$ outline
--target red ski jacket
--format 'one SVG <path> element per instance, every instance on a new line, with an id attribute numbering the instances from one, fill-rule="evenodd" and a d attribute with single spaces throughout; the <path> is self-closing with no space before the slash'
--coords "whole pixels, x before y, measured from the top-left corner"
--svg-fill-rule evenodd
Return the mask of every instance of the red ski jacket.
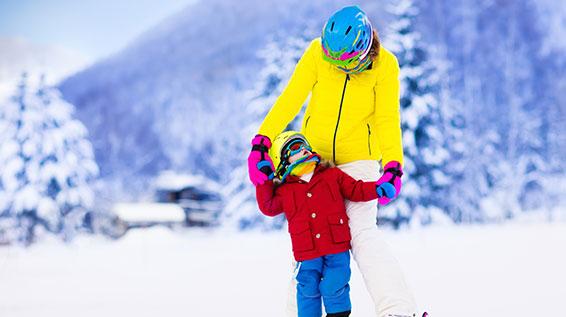
<path id="1" fill-rule="evenodd" d="M 369 182 L 357 181 L 336 167 L 329 167 L 319 164 L 316 168 L 310 182 L 306 182 L 295 176 L 289 175 L 284 183 L 278 186 L 274 185 L 273 181 L 267 181 L 263 184 L 256 187 L 256 196 L 259 208 L 266 216 L 275 216 L 284 212 L 288 222 L 288 229 L 291 236 L 293 252 L 296 260 L 301 261 L 307 260 L 330 254 L 338 253 L 349 250 L 351 237 L 349 228 L 344 199 L 352 201 L 370 201 L 378 198 L 376 191 L 376 182 Z"/>

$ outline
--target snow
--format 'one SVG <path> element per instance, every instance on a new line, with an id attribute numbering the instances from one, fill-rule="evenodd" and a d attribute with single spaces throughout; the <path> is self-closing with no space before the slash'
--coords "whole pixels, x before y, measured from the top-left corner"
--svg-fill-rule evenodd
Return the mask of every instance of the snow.
<path id="1" fill-rule="evenodd" d="M 540 1 L 533 2 L 542 18 L 546 35 L 544 43 L 543 52 L 547 53 L 549 51 L 555 49 L 566 49 L 566 43 L 562 40 L 566 35 L 566 7 L 563 2 L 552 0 L 538 0 Z"/>
<path id="2" fill-rule="evenodd" d="M 122 240 L 112 241 L 91 237 L 82 237 L 67 245 L 52 241 L 43 242 L 26 249 L 14 247 L 0 247 L 0 316 L 20 317 L 27 316 L 137 316 L 283 316 L 291 267 L 289 241 L 285 232 L 252 232 L 247 234 L 219 231 L 196 230 L 177 232 L 161 228 L 131 230 Z M 451 316 L 467 317 L 488 316 L 556 316 L 563 308 L 563 297 L 566 292 L 566 255 L 563 251 L 566 240 L 566 223 L 549 223 L 527 224 L 514 223 L 503 225 L 473 226 L 435 226 L 398 232 L 386 231 L 386 237 L 400 261 L 420 305 L 436 317 Z M 373 316 L 371 303 L 357 268 L 353 264 L 352 297 L 355 316 Z"/>
<path id="3" fill-rule="evenodd" d="M 185 219 L 185 215 L 183 209 L 178 204 L 170 203 L 119 203 L 114 205 L 113 210 L 116 215 L 122 220 L 126 222 L 183 222 Z"/>

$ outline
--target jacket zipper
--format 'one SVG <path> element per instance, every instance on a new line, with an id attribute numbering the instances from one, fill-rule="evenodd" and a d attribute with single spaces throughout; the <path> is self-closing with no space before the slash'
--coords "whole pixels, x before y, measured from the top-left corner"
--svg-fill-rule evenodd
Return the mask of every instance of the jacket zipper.
<path id="1" fill-rule="evenodd" d="M 370 157 L 371 155 L 371 145 L 370 141 L 371 137 L 371 131 L 369 123 L 367 123 L 368 133 L 368 147 Z"/>
<path id="2" fill-rule="evenodd" d="M 346 78 L 345 78 L 343 90 L 340 103 L 339 111 L 337 119 L 337 121 L 334 133 L 333 142 L 333 161 L 335 164 L 336 160 L 336 140 L 339 123 L 343 104 L 344 97 L 346 89 L 347 83 L 350 79 L 349 74 L 346 74 Z"/>

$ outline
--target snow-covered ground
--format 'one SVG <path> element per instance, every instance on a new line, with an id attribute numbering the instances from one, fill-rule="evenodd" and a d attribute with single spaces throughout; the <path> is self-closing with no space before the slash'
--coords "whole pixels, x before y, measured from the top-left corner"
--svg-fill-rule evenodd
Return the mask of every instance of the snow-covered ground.
<path id="1" fill-rule="evenodd" d="M 10 247 L 0 248 L 0 316 L 12 317 L 25 316 L 246 316 L 283 316 L 286 292 L 290 275 L 289 240 L 285 232 L 269 233 L 238 233 L 195 231 L 175 232 L 162 228 L 131 231 L 120 241 L 108 241 L 101 238 L 81 238 L 69 246 L 50 241 L 25 249 Z M 400 232 L 387 232 L 386 236 L 401 262 L 420 305 L 436 316 L 458 317 L 497 316 L 559 316 L 563 314 L 563 301 L 566 294 L 566 223 L 516 224 L 457 227 L 436 227 Z M 358 271 L 353 264 L 352 292 L 353 316 L 372 316 L 372 306 Z"/>

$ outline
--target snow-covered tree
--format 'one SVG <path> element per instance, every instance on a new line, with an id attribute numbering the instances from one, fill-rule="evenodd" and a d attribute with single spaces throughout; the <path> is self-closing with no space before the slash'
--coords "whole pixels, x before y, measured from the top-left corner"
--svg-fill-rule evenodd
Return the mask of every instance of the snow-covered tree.
<path id="1" fill-rule="evenodd" d="M 41 233 L 50 232 L 66 240 L 72 238 L 83 225 L 85 217 L 93 206 L 93 194 L 91 183 L 97 175 L 98 167 L 94 160 L 92 147 L 87 138 L 86 128 L 78 121 L 73 118 L 74 107 L 62 99 L 58 91 L 45 85 L 42 80 L 37 88 L 29 87 L 25 73 L 15 93 L 15 95 L 0 106 L 0 239 L 28 244 L 34 241 Z"/>
<path id="2" fill-rule="evenodd" d="M 448 176 L 443 168 L 448 157 L 448 152 L 444 147 L 444 137 L 442 131 L 442 118 L 439 110 L 438 91 L 438 75 L 429 56 L 427 44 L 421 40 L 421 36 L 414 26 L 418 11 L 412 0 L 402 0 L 391 6 L 390 10 L 394 17 L 385 46 L 395 54 L 399 62 L 401 87 L 400 99 L 403 140 L 405 156 L 404 161 L 405 181 L 403 191 L 399 200 L 381 211 L 380 222 L 391 222 L 396 226 L 410 219 L 415 211 L 419 211 L 421 220 L 428 223 L 430 219 L 429 211 L 442 208 L 441 200 L 437 197 L 449 181 Z"/>
<path id="3" fill-rule="evenodd" d="M 553 190 L 543 184 L 549 170 L 562 165 L 554 160 L 559 156 L 558 147 L 549 146 L 550 138 L 558 130 L 549 126 L 552 117 L 559 123 L 560 105 L 552 96 L 560 89 L 553 88 L 560 78 L 552 68 L 561 69 L 556 58 L 541 60 L 542 39 L 545 33 L 538 30 L 540 23 L 534 15 L 536 3 L 530 0 L 522 0 L 510 2 L 448 2 L 432 0 L 422 3 L 421 8 L 427 11 L 421 21 L 429 40 L 434 39 L 442 42 L 445 56 L 451 61 L 450 71 L 441 73 L 443 84 L 441 94 L 448 96 L 441 101 L 441 110 L 445 118 L 444 133 L 451 159 L 449 166 L 452 182 L 444 196 L 447 203 L 446 211 L 456 221 L 498 221 L 518 215 L 522 210 L 549 206 L 554 199 L 546 196 Z M 460 131 L 454 131 L 449 118 L 455 118 Z M 455 142 L 463 145 L 454 146 Z"/>
<path id="4" fill-rule="evenodd" d="M 508 54 L 502 64 L 502 69 L 506 78 L 505 82 L 509 107 L 508 118 L 510 126 L 507 136 L 509 145 L 505 154 L 512 163 L 513 173 L 510 178 L 508 187 L 512 190 L 511 195 L 518 203 L 517 213 L 523 209 L 529 209 L 542 207 L 546 199 L 542 182 L 549 164 L 548 152 L 545 146 L 546 134 L 543 130 L 544 114 L 553 104 L 545 103 L 537 91 L 547 87 L 538 87 L 538 80 L 532 80 L 533 74 L 539 73 L 532 60 L 534 55 L 538 55 L 540 51 L 539 46 L 526 44 L 523 37 L 527 34 L 535 39 L 538 31 L 534 26 L 534 16 L 530 12 L 534 5 L 526 1 L 510 10 L 509 25 L 505 32 L 506 36 L 503 45 Z"/>

